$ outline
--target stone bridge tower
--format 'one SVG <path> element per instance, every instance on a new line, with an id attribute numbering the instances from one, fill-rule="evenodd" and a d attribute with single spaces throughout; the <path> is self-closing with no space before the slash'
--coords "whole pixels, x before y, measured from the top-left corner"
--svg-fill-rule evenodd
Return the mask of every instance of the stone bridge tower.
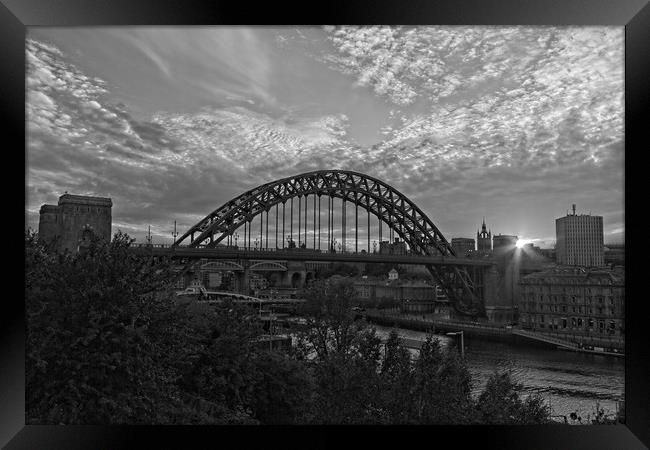
<path id="1" fill-rule="evenodd" d="M 91 230 L 95 236 L 110 241 L 111 237 L 112 215 L 112 200 L 108 198 L 76 195 L 66 193 L 59 198 L 58 205 L 42 205 L 40 212 L 39 229 L 38 234 L 40 239 L 47 243 L 53 243 L 57 251 L 65 251 L 76 252 L 85 230 Z"/>

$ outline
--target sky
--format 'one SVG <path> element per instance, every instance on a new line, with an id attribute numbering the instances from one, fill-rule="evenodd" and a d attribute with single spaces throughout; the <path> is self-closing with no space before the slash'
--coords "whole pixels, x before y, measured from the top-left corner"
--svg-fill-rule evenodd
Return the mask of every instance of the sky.
<path id="1" fill-rule="evenodd" d="M 119 229 L 142 242 L 150 225 L 154 243 L 171 242 L 174 220 L 180 233 L 235 196 L 264 183 L 313 170 L 326 169 L 355 170 L 383 180 L 410 198 L 428 215 L 446 238 L 475 236 L 484 217 L 493 234 L 513 234 L 546 248 L 555 240 L 555 222 L 576 204 L 576 212 L 603 216 L 605 243 L 624 242 L 624 27 L 521 27 L 433 26 L 411 27 L 112 27 L 28 28 L 26 47 L 27 194 L 26 225 L 37 230 L 40 205 L 55 204 L 64 192 L 113 198 L 113 233 Z"/>

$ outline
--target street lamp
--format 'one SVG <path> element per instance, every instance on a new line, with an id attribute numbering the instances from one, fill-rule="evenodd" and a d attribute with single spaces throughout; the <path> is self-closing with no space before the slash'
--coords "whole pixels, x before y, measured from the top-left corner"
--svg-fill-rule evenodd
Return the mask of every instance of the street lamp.
<path id="1" fill-rule="evenodd" d="M 240 234 L 236 233 L 234 234 L 235 246 L 236 248 L 237 246 L 237 244 L 239 235 Z"/>
<path id="2" fill-rule="evenodd" d="M 460 335 L 461 339 L 461 355 L 464 359 L 464 331 L 461 331 L 457 332 L 449 332 L 445 334 L 448 336 L 455 336 Z"/>
<path id="3" fill-rule="evenodd" d="M 171 233 L 173 237 L 173 241 L 175 245 L 176 239 L 179 233 L 177 232 L 176 221 L 175 219 L 174 224 L 174 231 Z"/>

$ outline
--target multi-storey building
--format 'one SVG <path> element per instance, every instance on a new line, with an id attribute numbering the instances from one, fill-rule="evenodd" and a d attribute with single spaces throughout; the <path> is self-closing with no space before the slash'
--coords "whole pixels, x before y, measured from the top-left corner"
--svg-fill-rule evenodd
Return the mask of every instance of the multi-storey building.
<path id="1" fill-rule="evenodd" d="M 108 198 L 66 194 L 59 197 L 58 205 L 42 205 L 40 210 L 39 229 L 38 233 L 40 239 L 47 243 L 52 243 L 58 251 L 78 251 L 79 244 L 85 232 L 91 231 L 97 237 L 110 241 L 111 237 L 112 216 L 111 212 L 112 200 Z"/>
<path id="2" fill-rule="evenodd" d="M 463 257 L 467 255 L 475 250 L 475 240 L 471 238 L 451 238 L 451 244 L 452 248 L 455 252 L 458 257 Z"/>
<path id="3" fill-rule="evenodd" d="M 431 284 L 419 281 L 407 281 L 364 278 L 355 280 L 353 285 L 359 300 L 372 301 L 384 299 L 418 301 L 434 301 L 437 299 L 436 286 Z"/>
<path id="4" fill-rule="evenodd" d="M 624 244 L 609 244 L 604 247 L 604 263 L 610 265 L 618 265 L 625 266 L 625 248 Z"/>
<path id="5" fill-rule="evenodd" d="M 504 235 L 500 234 L 493 237 L 493 252 L 497 253 L 501 253 L 516 249 L 516 244 L 518 240 L 518 236 L 512 235 Z"/>
<path id="6" fill-rule="evenodd" d="M 572 214 L 556 219 L 556 258 L 558 264 L 563 265 L 570 265 L 590 267 L 599 267 L 604 265 L 604 257 L 603 220 L 602 216 L 584 215 L 586 214 L 577 215 L 575 211 L 575 203 Z"/>
<path id="7" fill-rule="evenodd" d="M 492 238 L 491 231 L 486 229 L 485 219 L 483 219 L 481 231 L 477 231 L 477 251 L 480 253 L 490 253 L 492 250 Z"/>
<path id="8" fill-rule="evenodd" d="M 519 307 L 519 315 L 520 323 L 523 328 L 544 331 L 562 332 L 577 335 L 599 337 L 624 336 L 624 307 L 625 297 L 623 272 L 604 269 L 562 266 L 528 275 L 520 279 L 521 293 Z"/>
<path id="9" fill-rule="evenodd" d="M 406 242 L 402 241 L 399 238 L 395 238 L 393 244 L 389 241 L 380 241 L 380 254 L 388 254 L 403 255 L 407 254 Z"/>

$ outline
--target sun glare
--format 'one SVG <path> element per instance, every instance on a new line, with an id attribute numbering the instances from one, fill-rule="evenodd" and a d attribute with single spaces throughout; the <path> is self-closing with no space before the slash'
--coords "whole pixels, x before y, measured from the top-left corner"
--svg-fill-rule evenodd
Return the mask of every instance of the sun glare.
<path id="1" fill-rule="evenodd" d="M 516 243 L 516 247 L 519 248 L 523 248 L 525 244 L 529 243 L 529 240 L 522 239 L 518 239 Z"/>

